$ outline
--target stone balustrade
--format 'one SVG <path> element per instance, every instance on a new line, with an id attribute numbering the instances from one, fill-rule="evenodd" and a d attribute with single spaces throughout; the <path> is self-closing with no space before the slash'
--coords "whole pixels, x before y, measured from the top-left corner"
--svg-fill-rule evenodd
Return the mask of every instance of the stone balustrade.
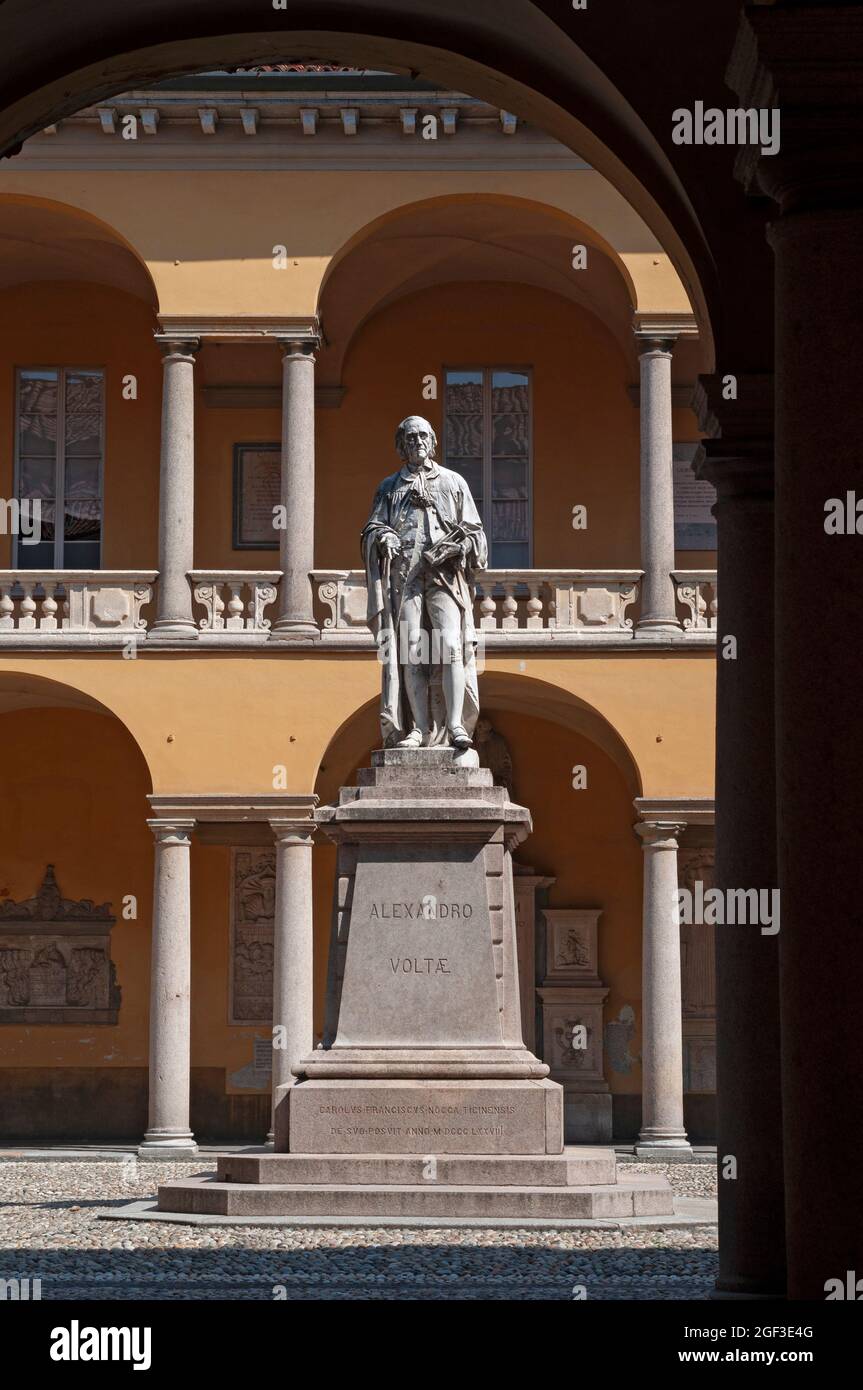
<path id="1" fill-rule="evenodd" d="M 689 638 L 708 638 L 715 641 L 717 625 L 718 603 L 717 571 L 677 571 L 673 573 L 678 603 L 689 609 L 689 616 L 683 619 L 683 634 Z"/>
<path id="2" fill-rule="evenodd" d="M 632 635 L 633 620 L 625 615 L 625 609 L 636 601 L 641 577 L 640 570 L 586 571 L 580 570 L 516 571 L 487 570 L 476 581 L 475 620 L 480 631 L 504 635 L 537 632 L 616 637 Z"/>
<path id="3" fill-rule="evenodd" d="M 42 575 L 32 570 L 0 570 L 0 641 L 19 638 L 38 643 L 41 638 L 55 640 L 67 637 L 82 637 L 94 641 L 134 635 L 143 636 L 149 623 L 141 611 L 152 601 L 156 572 L 57 570 Z"/>
<path id="4" fill-rule="evenodd" d="M 281 572 L 196 570 L 189 572 L 194 601 L 205 609 L 205 616 L 197 621 L 202 634 L 267 635 L 271 629 L 271 619 L 265 615 L 265 609 L 276 601 Z"/>
<path id="5" fill-rule="evenodd" d="M 487 570 L 477 577 L 474 617 L 480 640 L 490 646 L 639 642 L 642 635 L 626 611 L 639 601 L 640 570 Z M 0 644 L 108 644 L 129 639 L 146 640 L 156 615 L 145 611 L 156 595 L 157 572 L 128 571 L 54 571 L 0 570 Z M 198 609 L 192 634 L 208 644 L 237 641 L 259 645 L 269 640 L 272 624 L 266 610 L 277 601 L 281 577 L 279 571 L 189 570 L 190 595 Z M 374 643 L 366 622 L 367 589 L 363 570 L 313 570 L 317 628 L 324 646 L 365 647 Z M 717 623 L 716 571 L 673 572 L 678 606 L 687 611 L 676 640 L 714 643 Z"/>
<path id="6" fill-rule="evenodd" d="M 477 577 L 474 620 L 482 639 L 498 646 L 514 641 L 545 642 L 563 638 L 633 639 L 633 620 L 626 616 L 626 609 L 637 600 L 641 570 L 586 571 L 582 570 L 487 570 Z M 348 643 L 366 632 L 366 584 L 363 570 L 331 570 L 312 572 L 320 606 L 330 611 L 321 620 L 322 640 L 332 643 Z"/>

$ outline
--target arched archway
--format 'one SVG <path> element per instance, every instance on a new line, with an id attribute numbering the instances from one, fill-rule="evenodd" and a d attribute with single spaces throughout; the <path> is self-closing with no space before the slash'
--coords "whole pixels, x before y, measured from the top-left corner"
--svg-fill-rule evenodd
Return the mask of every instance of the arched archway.
<path id="1" fill-rule="evenodd" d="M 666 257 L 643 223 L 640 234 L 625 233 L 600 207 L 592 224 L 553 204 L 507 195 L 480 193 L 439 196 L 405 204 L 379 216 L 345 242 L 328 263 L 319 291 L 318 310 L 326 338 L 319 357 L 318 380 L 326 386 L 339 386 L 343 364 L 354 339 L 369 318 L 399 300 L 424 289 L 448 283 L 516 283 L 559 295 L 593 314 L 615 336 L 634 376 L 638 370 L 631 320 L 647 301 L 656 309 L 655 268 Z M 669 269 L 662 307 L 688 316 L 689 308 L 682 286 Z M 571 264 L 574 243 L 586 247 L 586 266 L 575 274 Z"/>
<path id="2" fill-rule="evenodd" d="M 158 309 L 157 291 L 151 274 L 143 257 L 115 228 L 84 210 L 52 199 L 4 193 L 0 197 L 0 292 L 14 286 L 41 281 L 90 283 L 121 291 L 139 299 L 156 313 Z"/>
<path id="3" fill-rule="evenodd" d="M 96 699 L 57 680 L 5 670 L 0 675 L 0 737 L 4 747 L 0 820 L 0 977 L 0 1030 L 4 1034 L 0 1075 L 0 1122 L 4 1139 L 80 1140 L 82 1134 L 123 1140 L 141 1131 L 146 1111 L 150 931 L 153 873 L 152 837 L 146 823 L 152 780 L 143 752 L 124 723 Z"/>
<path id="4" fill-rule="evenodd" d="M 283 57 L 288 47 L 293 57 L 319 59 L 325 53 L 366 68 L 408 70 L 497 102 L 542 126 L 578 152 L 607 177 L 641 213 L 672 257 L 700 320 L 709 322 L 708 303 L 715 297 L 716 275 L 713 255 L 686 190 L 662 145 L 631 103 L 573 38 L 573 16 L 562 26 L 526 0 L 513 0 L 503 20 L 498 7 L 483 0 L 467 13 L 457 0 L 417 1 L 410 7 L 362 0 L 351 6 L 349 20 L 341 3 L 296 4 L 289 13 L 263 9 L 257 33 L 247 33 L 248 9 L 233 0 L 213 5 L 197 0 L 150 5 L 145 14 L 122 11 L 95 0 L 85 0 L 72 33 L 56 15 L 54 55 L 46 56 L 43 41 L 33 48 L 22 5 L 12 2 L 3 19 L 18 27 L 8 72 L 0 72 L 11 98 L 0 128 L 0 148 L 14 149 L 16 142 L 88 101 L 129 89 L 129 85 L 203 68 L 242 66 Z M 101 60 L 93 64 L 89 47 L 98 32 Z"/>
<path id="5" fill-rule="evenodd" d="M 611 722 L 596 708 L 565 689 L 536 678 L 499 672 L 485 672 L 479 677 L 480 708 L 506 711 L 515 715 L 535 715 L 539 710 L 551 721 L 578 734 L 598 747 L 617 768 L 632 798 L 642 795 L 642 777 L 635 756 Z M 367 764 L 370 751 L 381 746 L 378 719 L 378 702 L 377 697 L 361 705 L 333 733 L 316 771 L 314 789 L 321 804 L 336 797 L 340 786 L 347 785 L 358 768 Z"/>
<path id="6" fill-rule="evenodd" d="M 576 922 L 598 921 L 594 1010 L 609 1026 L 604 1092 L 601 1076 L 598 1091 L 608 1099 L 596 1102 L 598 1112 L 605 1106 L 603 1123 L 610 1125 L 613 1111 L 619 1133 L 633 1137 L 638 1125 L 641 1074 L 637 1059 L 641 1009 L 641 937 L 642 853 L 633 829 L 633 796 L 639 793 L 642 776 L 630 749 L 602 712 L 570 693 L 539 679 L 487 671 L 479 681 L 483 717 L 491 720 L 493 732 L 483 759 L 501 777 L 501 750 L 511 757 L 511 798 L 530 809 L 534 829 L 514 855 L 521 1007 L 524 1034 L 550 1065 L 559 1057 L 555 1023 L 570 996 L 555 994 L 560 986 L 549 963 Z M 371 750 L 380 746 L 376 701 L 358 707 L 333 735 L 318 771 L 316 790 L 323 803 L 337 799 L 340 785 L 352 783 L 358 768 L 369 765 Z M 314 871 L 316 1012 L 320 1027 L 336 866 L 336 849 L 322 842 L 316 849 Z M 575 1128 L 580 1101 L 574 1101 L 570 1123 Z M 587 779 L 573 775 L 582 768 Z"/>

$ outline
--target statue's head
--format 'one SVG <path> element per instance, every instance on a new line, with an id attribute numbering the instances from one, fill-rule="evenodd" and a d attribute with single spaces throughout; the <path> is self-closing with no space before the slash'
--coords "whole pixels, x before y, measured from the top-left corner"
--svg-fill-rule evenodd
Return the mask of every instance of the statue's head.
<path id="1" fill-rule="evenodd" d="M 492 724 L 490 719 L 481 716 L 477 720 L 474 733 L 474 738 L 475 742 L 485 742 L 490 737 L 492 730 Z"/>
<path id="2" fill-rule="evenodd" d="M 407 465 L 415 468 L 420 466 L 428 459 L 434 459 L 437 447 L 437 439 L 434 430 L 429 422 L 422 417 L 413 415 L 406 418 L 399 425 L 396 431 L 395 441 L 398 454 Z"/>

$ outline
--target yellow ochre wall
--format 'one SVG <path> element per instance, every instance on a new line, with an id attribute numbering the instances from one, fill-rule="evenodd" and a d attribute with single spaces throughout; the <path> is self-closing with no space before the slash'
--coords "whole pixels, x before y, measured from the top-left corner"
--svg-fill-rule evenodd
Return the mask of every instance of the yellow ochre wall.
<path id="1" fill-rule="evenodd" d="M 98 285 L 59 281 L 29 283 L 0 291 L 0 320 L 6 327 L 0 338 L 0 497 L 13 497 L 15 368 L 24 367 L 92 367 L 105 369 L 105 429 L 107 449 L 104 473 L 103 568 L 156 569 L 158 552 L 158 492 L 161 402 L 161 360 L 153 335 L 157 326 L 151 309 L 134 296 Z M 4 530 L 0 533 L 0 567 L 11 567 L 11 540 Z M 123 399 L 123 379 L 127 374 L 137 377 L 137 400 Z"/>
<path id="2" fill-rule="evenodd" d="M 375 653 L 280 652 L 258 649 L 253 653 L 157 652 L 141 648 L 135 660 L 125 660 L 121 652 L 49 654 L 0 653 L 0 694 L 7 675 L 17 683 L 54 681 L 105 706 L 124 723 L 144 755 L 157 794 L 208 792 L 272 793 L 274 765 L 285 766 L 288 793 L 313 791 L 319 765 L 334 735 L 365 704 L 378 698 L 380 670 Z M 681 654 L 640 652 L 609 653 L 531 652 L 522 656 L 488 652 L 485 671 L 543 685 L 524 687 L 538 712 L 546 698 L 564 694 L 597 711 L 622 740 L 640 774 L 642 795 L 649 797 L 708 797 L 713 795 L 713 725 L 715 661 L 712 649 Z"/>
<path id="3" fill-rule="evenodd" d="M 355 336 L 344 367 L 345 396 L 341 408 L 316 411 L 316 565 L 320 568 L 353 568 L 359 563 L 358 538 L 378 482 L 399 465 L 393 442 L 395 424 L 408 413 L 425 413 L 439 433 L 442 459 L 443 374 L 445 366 L 528 366 L 533 376 L 533 515 L 534 565 L 539 568 L 639 568 L 639 419 L 626 391 L 631 372 L 613 336 L 592 314 L 553 294 L 517 284 L 446 284 L 402 299 L 373 316 Z M 129 294 L 95 285 L 40 282 L 0 292 L 0 313 L 21 327 L 0 343 L 0 496 L 13 496 L 15 367 L 46 365 L 102 366 L 107 372 L 103 568 L 157 569 L 161 369 L 151 309 Z M 205 405 L 204 387 L 245 382 L 277 385 L 280 375 L 278 348 L 205 346 L 196 366 L 195 566 L 201 568 L 278 569 L 278 550 L 239 551 L 232 548 L 233 451 L 237 443 L 278 443 L 281 426 L 279 409 L 223 409 Z M 677 411 L 679 438 L 697 438 L 691 412 Z M 714 563 L 714 556 L 680 553 L 677 564 L 688 569 Z M 587 506 L 587 529 L 572 530 L 572 510 L 576 504 Z M 423 399 L 423 379 L 430 374 L 438 379 L 438 400 Z M 11 565 L 11 539 L 0 533 L 0 567 Z M 137 378 L 137 399 L 123 399 L 123 378 Z"/>
<path id="4" fill-rule="evenodd" d="M 0 824 L 3 846 L 0 895 L 20 900 L 34 894 L 50 859 L 64 897 L 110 901 L 117 920 L 110 946 L 123 992 L 119 1020 L 115 1027 L 0 1027 L 0 1065 L 7 1067 L 143 1067 L 147 1061 L 150 928 L 152 908 L 152 836 L 147 826 L 149 778 L 143 758 L 119 720 L 88 709 L 22 709 L 0 716 L 0 735 L 5 749 Z M 601 906 L 600 971 L 611 990 L 606 1007 L 609 1019 L 631 1003 L 640 1022 L 640 936 L 641 852 L 634 833 L 630 790 L 621 769 L 585 736 L 541 717 L 496 710 L 487 710 L 513 752 L 516 797 L 531 808 L 535 829 L 516 857 L 540 873 L 557 877 L 548 897 L 551 906 Z M 192 1064 L 235 1071 L 250 1061 L 250 1038 L 266 1035 L 266 1027 L 228 1025 L 230 850 L 192 843 Z M 333 848 L 322 842 L 315 850 L 316 1030 L 322 1027 L 334 862 Z M 356 756 L 338 736 L 318 787 L 330 796 L 337 780 L 353 781 L 343 759 Z M 636 1072 L 608 1078 L 616 1092 L 638 1091 L 641 1076 Z M 579 762 L 588 768 L 588 787 L 581 792 L 571 789 L 571 768 Z M 137 900 L 137 919 L 123 920 L 122 902 L 131 893 Z M 374 738 L 374 713 L 369 707 L 360 734 Z"/>
<path id="5" fill-rule="evenodd" d="M 633 307 L 643 312 L 690 313 L 689 299 L 672 263 L 644 221 L 609 182 L 594 170 L 555 172 L 414 169 L 398 171 L 266 171 L 17 171 L 11 164 L 0 169 L 0 195 L 38 198 L 81 210 L 111 228 L 148 267 L 155 285 L 160 312 L 167 315 L 310 315 L 317 311 L 320 288 L 333 258 L 370 225 L 412 203 L 451 196 L 521 198 L 567 214 L 572 230 L 616 254 L 631 288 Z M 289 264 L 274 288 L 272 259 L 274 246 L 286 246 Z"/>
<path id="6" fill-rule="evenodd" d="M 274 766 L 287 768 L 287 792 L 335 792 L 373 745 L 379 667 L 373 653 L 148 651 L 143 647 L 134 661 L 114 652 L 0 652 L 0 692 L 54 704 L 94 701 L 104 709 L 17 708 L 0 715 L 0 896 L 30 897 L 51 859 L 64 897 L 110 899 L 119 918 L 111 942 L 123 995 L 119 1024 L 108 1028 L 0 1028 L 0 1067 L 146 1069 L 153 856 L 146 793 L 272 793 Z M 440 427 L 442 402 L 422 399 L 422 378 L 451 366 L 531 366 L 534 386 L 534 564 L 541 569 L 639 567 L 638 416 L 625 391 L 635 375 L 615 337 L 594 315 L 555 294 L 514 283 L 445 283 L 389 304 L 360 327 L 345 358 L 341 409 L 317 411 L 317 567 L 356 567 L 358 534 L 378 481 L 398 465 L 392 442 L 394 426 L 408 412 L 422 412 Z M 602 906 L 600 966 L 610 990 L 606 1019 L 631 1002 L 639 1022 L 641 853 L 632 831 L 632 797 L 712 796 L 714 653 L 573 653 L 547 650 L 486 655 L 487 675 L 520 692 L 521 712 L 487 705 L 514 752 L 517 794 L 533 811 L 535 830 L 519 858 L 556 878 L 552 906 Z M 149 263 L 164 313 L 313 314 L 329 258 L 376 216 L 412 199 L 478 188 L 477 175 L 235 175 L 227 202 L 224 175 L 38 175 L 39 193 L 83 206 L 115 227 Z M 0 496 L 12 496 L 14 367 L 43 365 L 103 366 L 107 371 L 104 568 L 157 569 L 161 368 L 152 306 L 123 291 L 89 283 L 45 280 L 0 291 L 2 321 L 15 326 L 0 342 Z M 195 566 L 278 569 L 278 552 L 231 549 L 233 444 L 279 440 L 280 411 L 209 409 L 203 389 L 217 383 L 277 384 L 281 372 L 277 348 L 204 345 L 197 363 Z M 250 1060 L 250 1038 L 266 1030 L 227 1025 L 230 851 L 193 844 L 192 1065 L 230 1074 Z M 575 181 L 519 174 L 518 191 L 584 216 L 620 253 L 644 309 L 686 312 L 688 305 L 671 268 L 640 221 L 597 175 Z M 315 849 L 316 1009 L 321 1023 L 333 866 L 332 850 Z M 634 781 L 576 726 L 582 704 L 608 722 L 631 757 Z M 292 259 L 274 300 L 271 246 L 286 242 Z M 35 191 L 34 176 L 2 172 L 0 190 Z M 609 1078 L 617 1094 L 638 1091 L 641 1071 Z M 675 438 L 698 438 L 691 412 L 677 412 Z M 510 192 L 511 174 L 481 175 L 485 191 Z M 138 896 L 138 921 L 122 921 L 119 905 L 129 892 Z M 577 502 L 588 506 L 588 530 L 573 532 L 570 513 Z M 588 765 L 589 791 L 572 791 L 571 768 Z M 548 692 L 573 720 L 567 725 L 549 719 Z M 137 401 L 123 400 L 122 377 L 137 377 Z M 714 557 L 683 554 L 680 567 L 710 565 Z M 0 568 L 11 564 L 9 540 L 0 533 Z"/>

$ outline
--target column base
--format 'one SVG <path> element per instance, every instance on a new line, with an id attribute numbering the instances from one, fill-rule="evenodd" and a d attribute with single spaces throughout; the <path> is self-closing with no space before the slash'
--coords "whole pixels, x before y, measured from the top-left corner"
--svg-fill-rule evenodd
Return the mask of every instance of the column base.
<path id="1" fill-rule="evenodd" d="M 273 625 L 268 640 L 274 642 L 296 640 L 315 641 L 319 640 L 321 635 L 319 626 L 312 620 L 306 619 L 280 619 Z"/>
<path id="2" fill-rule="evenodd" d="M 170 1158 L 187 1155 L 191 1157 L 197 1156 L 199 1149 L 192 1132 L 187 1130 L 148 1129 L 136 1151 L 140 1157 L 151 1157 L 161 1155 Z"/>
<path id="3" fill-rule="evenodd" d="M 658 1132 L 642 1131 L 639 1136 L 634 1149 L 636 1157 L 649 1161 L 672 1161 L 683 1162 L 691 1160 L 693 1156 L 692 1148 L 684 1131 L 674 1134 Z"/>
<path id="4" fill-rule="evenodd" d="M 693 1160 L 693 1152 L 691 1146 L 687 1143 L 679 1145 L 658 1145 L 637 1143 L 634 1150 L 636 1158 L 649 1162 L 655 1161 L 670 1162 L 688 1162 Z"/>
<path id="5" fill-rule="evenodd" d="M 197 641 L 200 635 L 199 629 L 192 619 L 188 621 L 169 619 L 155 622 L 153 626 L 147 633 L 146 639 L 148 643 L 185 641 Z"/>
<path id="6" fill-rule="evenodd" d="M 680 634 L 682 630 L 680 621 L 675 617 L 665 617 L 649 618 L 638 622 L 636 626 L 636 634 L 648 636 L 654 634 L 658 637 L 668 636 L 670 634 Z"/>

